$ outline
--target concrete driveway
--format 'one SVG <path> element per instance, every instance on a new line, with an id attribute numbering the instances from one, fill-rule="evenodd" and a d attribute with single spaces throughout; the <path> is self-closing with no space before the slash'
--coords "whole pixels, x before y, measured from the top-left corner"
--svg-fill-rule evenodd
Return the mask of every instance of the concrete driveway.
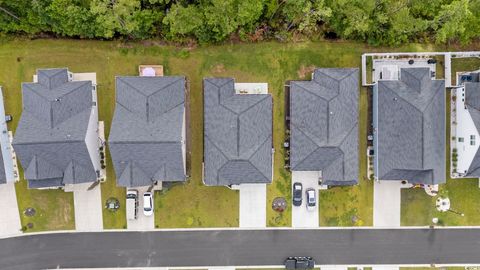
<path id="1" fill-rule="evenodd" d="M 21 225 L 16 195 L 15 190 L 14 183 L 10 182 L 5 184 L 0 184 L 0 207 L 1 211 L 0 220 L 0 237 L 12 236 L 13 235 L 20 234 Z"/>
<path id="2" fill-rule="evenodd" d="M 262 228 L 266 227 L 266 184 L 241 184 L 239 188 L 240 192 L 240 204 L 239 214 L 240 212 L 239 223 L 240 227 L 249 228 Z"/>
<path id="3" fill-rule="evenodd" d="M 81 184 L 78 184 L 67 187 L 64 189 L 73 191 L 74 197 L 75 218 L 75 222 L 76 230 L 81 231 L 94 231 L 103 230 L 103 219 L 102 212 L 103 204 L 101 198 L 101 192 L 100 185 L 95 186 L 92 190 L 87 190 L 93 183 L 85 183 Z"/>
<path id="4" fill-rule="evenodd" d="M 145 216 L 143 212 L 143 194 L 147 191 L 149 187 L 139 187 L 137 188 L 131 188 L 137 190 L 138 190 L 138 210 L 137 219 L 135 220 L 128 220 L 127 218 L 127 229 L 129 230 L 144 231 L 155 230 L 154 214 L 151 216 Z M 125 204 L 125 201 L 121 203 Z"/>
<path id="5" fill-rule="evenodd" d="M 401 189 L 402 185 L 401 181 L 384 181 L 380 180 L 374 182 L 374 218 L 373 223 L 374 227 L 400 227 L 401 203 Z"/>
<path id="6" fill-rule="evenodd" d="M 314 172 L 292 171 L 292 191 L 294 182 L 300 182 L 303 186 L 302 198 L 303 198 L 301 206 L 293 206 L 292 202 L 289 202 L 289 204 L 292 208 L 292 227 L 307 228 L 313 228 L 319 226 L 319 212 L 318 207 L 319 203 L 318 190 L 318 172 Z M 305 191 L 309 188 L 314 188 L 316 193 L 317 202 L 316 211 L 308 211 L 306 208 L 306 198 Z"/>

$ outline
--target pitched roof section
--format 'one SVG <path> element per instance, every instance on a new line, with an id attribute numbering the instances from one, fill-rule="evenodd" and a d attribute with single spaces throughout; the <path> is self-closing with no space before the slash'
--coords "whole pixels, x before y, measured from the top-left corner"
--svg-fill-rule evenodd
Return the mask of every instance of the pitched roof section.
<path id="1" fill-rule="evenodd" d="M 465 104 L 471 116 L 475 126 L 477 130 L 480 134 L 480 82 L 464 82 L 465 92 Z M 476 177 L 480 177 L 480 148 L 475 155 L 471 164 L 470 165 L 466 176 Z"/>
<path id="2" fill-rule="evenodd" d="M 117 178 L 118 185 L 127 187 L 146 186 L 150 185 L 157 181 L 186 181 L 182 144 L 184 144 L 183 132 L 185 105 L 185 78 L 178 76 L 154 77 L 125 77 L 116 77 L 116 106 L 109 139 L 110 150 Z"/>
<path id="3" fill-rule="evenodd" d="M 246 183 L 270 183 L 272 179 L 272 97 L 268 94 L 235 94 L 233 78 L 209 78 L 203 80 L 204 94 L 204 184 L 213 186 L 232 185 Z"/>
<path id="4" fill-rule="evenodd" d="M 30 187 L 48 187 L 52 184 L 58 185 L 92 182 L 97 179 L 96 175 L 85 140 L 88 126 L 92 112 L 92 81 L 68 81 L 68 69 L 44 69 L 37 71 L 37 83 L 22 83 L 23 107 L 23 112 L 15 134 L 13 144 L 16 152 L 25 171 L 25 175 Z M 74 164 L 73 168 L 68 164 Z"/>
<path id="5" fill-rule="evenodd" d="M 431 80 L 429 68 L 402 68 L 399 81 L 379 80 L 378 85 L 378 122 L 376 138 L 378 147 L 376 154 L 378 169 L 378 178 L 382 180 L 407 180 L 412 183 L 433 184 L 446 182 L 445 169 L 445 87 L 444 80 Z"/>
<path id="6" fill-rule="evenodd" d="M 292 171 L 322 171 L 323 183 L 329 185 L 350 185 L 358 182 L 358 104 L 359 93 L 358 82 L 358 69 L 346 69 L 336 68 L 334 69 L 315 69 L 312 81 L 291 81 L 290 86 L 290 116 L 291 144 L 290 163 Z"/>

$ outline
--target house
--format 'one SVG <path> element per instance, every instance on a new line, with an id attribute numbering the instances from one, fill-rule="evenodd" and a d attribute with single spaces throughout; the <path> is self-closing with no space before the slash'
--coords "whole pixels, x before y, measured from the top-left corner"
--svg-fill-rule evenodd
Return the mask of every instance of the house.
<path id="1" fill-rule="evenodd" d="M 377 180 L 399 180 L 406 181 L 411 184 L 435 185 L 446 182 L 445 157 L 446 114 L 445 99 L 445 81 L 434 79 L 430 69 L 424 67 L 404 68 L 399 69 L 399 73 L 392 78 L 378 80 L 373 87 L 373 119 L 374 175 Z"/>
<path id="2" fill-rule="evenodd" d="M 184 77 L 177 76 L 153 77 L 121 76 L 116 78 L 116 105 L 110 134 L 108 142 L 117 179 L 117 185 L 127 187 L 151 186 L 160 182 L 177 182 L 186 180 L 185 119 L 185 95 L 186 81 Z"/>
<path id="3" fill-rule="evenodd" d="M 480 71 L 462 73 L 457 76 L 458 87 L 452 89 L 451 108 L 451 167 L 452 177 L 457 178 L 480 178 L 480 153 L 479 149 L 480 131 Z"/>
<path id="4" fill-rule="evenodd" d="M 100 175 L 100 164 L 98 122 L 98 111 L 96 101 L 96 87 L 91 80 L 75 80 L 75 74 L 71 73 L 65 68 L 59 69 L 38 69 L 33 83 L 22 83 L 23 111 L 13 141 L 13 145 L 24 171 L 24 175 L 29 188 L 53 188 L 82 183 L 95 182 Z M 96 74 L 88 73 L 94 77 Z"/>
<path id="5" fill-rule="evenodd" d="M 236 84 L 232 78 L 208 78 L 203 80 L 204 98 L 204 156 L 203 179 L 204 184 L 210 186 L 228 186 L 233 187 L 243 184 L 264 183 L 271 183 L 273 172 L 272 119 L 272 98 L 268 91 L 268 84 Z"/>
<path id="6" fill-rule="evenodd" d="M 0 129 L 1 127 L 0 140 L 0 184 L 10 183 L 19 180 L 18 170 L 14 156 L 15 156 L 11 144 L 11 132 L 8 131 L 3 99 L 3 91 L 1 86 L 0 88 Z"/>
<path id="7" fill-rule="evenodd" d="M 330 186 L 337 186 L 354 185 L 358 183 L 359 166 L 358 131 L 359 103 L 359 70 L 354 68 L 323 68 L 314 70 L 311 81 L 291 81 L 289 89 L 290 131 L 290 169 L 294 172 L 310 172 L 317 177 L 321 185 Z"/>

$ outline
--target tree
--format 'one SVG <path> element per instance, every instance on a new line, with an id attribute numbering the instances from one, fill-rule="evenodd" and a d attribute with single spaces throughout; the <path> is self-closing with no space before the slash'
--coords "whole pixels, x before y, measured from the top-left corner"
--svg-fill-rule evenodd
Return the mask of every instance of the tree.
<path id="1" fill-rule="evenodd" d="M 455 39 L 459 39 L 464 42 L 468 41 L 471 37 L 467 29 L 474 20 L 473 15 L 469 8 L 469 0 L 454 0 L 450 4 L 442 5 L 438 15 L 434 18 L 433 22 L 432 27 L 436 32 L 435 37 L 436 42 L 440 43 L 444 43 Z"/>

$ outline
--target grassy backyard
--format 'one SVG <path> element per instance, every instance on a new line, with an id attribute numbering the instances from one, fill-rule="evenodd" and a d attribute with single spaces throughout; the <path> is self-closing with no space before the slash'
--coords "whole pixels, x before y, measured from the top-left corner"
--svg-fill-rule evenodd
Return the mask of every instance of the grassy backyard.
<path id="1" fill-rule="evenodd" d="M 359 43 L 345 42 L 328 42 L 283 44 L 279 43 L 237 44 L 192 48 L 181 48 L 158 45 L 154 42 L 131 43 L 92 41 L 58 40 L 3 40 L 0 44 L 0 84 L 3 88 L 7 113 L 13 115 L 13 121 L 9 124 L 10 130 L 15 130 L 21 113 L 20 83 L 24 81 L 29 81 L 37 68 L 54 67 L 67 67 L 74 72 L 97 72 L 100 120 L 105 121 L 105 131 L 108 138 L 114 107 L 114 85 L 115 75 L 135 75 L 139 64 L 164 64 L 166 75 L 185 75 L 190 82 L 191 140 L 188 166 L 190 176 L 188 182 L 170 187 L 167 191 L 157 192 L 155 198 L 156 207 L 155 224 L 159 228 L 238 226 L 238 192 L 222 187 L 204 187 L 201 181 L 203 147 L 202 78 L 208 76 L 224 76 L 235 77 L 238 82 L 267 82 L 274 99 L 274 143 L 275 147 L 274 180 L 267 190 L 267 225 L 272 226 L 291 226 L 291 208 L 280 214 L 271 210 L 271 202 L 276 197 L 284 197 L 290 201 L 290 175 L 284 168 L 284 151 L 282 144 L 284 137 L 284 84 L 287 80 L 308 79 L 313 67 L 359 67 L 361 53 L 371 51 L 422 51 L 439 49 L 429 45 L 423 46 L 412 44 L 399 49 L 383 48 L 371 48 Z M 337 188 L 322 192 L 321 197 L 320 221 L 322 225 L 370 225 L 372 221 L 372 185 L 365 178 L 366 160 L 364 156 L 366 131 L 366 94 L 362 91 L 360 103 L 361 173 L 360 185 L 356 187 Z M 21 181 L 16 185 L 20 209 L 31 206 L 39 210 L 38 221 L 32 230 L 66 229 L 73 228 L 73 200 L 71 194 L 56 190 L 37 191 L 27 190 L 25 182 Z M 116 197 L 123 203 L 126 189 L 115 187 L 115 176 L 110 160 L 107 160 L 107 182 L 101 185 L 103 202 L 110 197 Z M 125 228 L 125 210 L 122 206 L 118 213 L 103 212 L 104 228 Z M 41 222 L 40 217 L 55 217 Z M 31 222 L 22 217 L 22 223 Z"/>

